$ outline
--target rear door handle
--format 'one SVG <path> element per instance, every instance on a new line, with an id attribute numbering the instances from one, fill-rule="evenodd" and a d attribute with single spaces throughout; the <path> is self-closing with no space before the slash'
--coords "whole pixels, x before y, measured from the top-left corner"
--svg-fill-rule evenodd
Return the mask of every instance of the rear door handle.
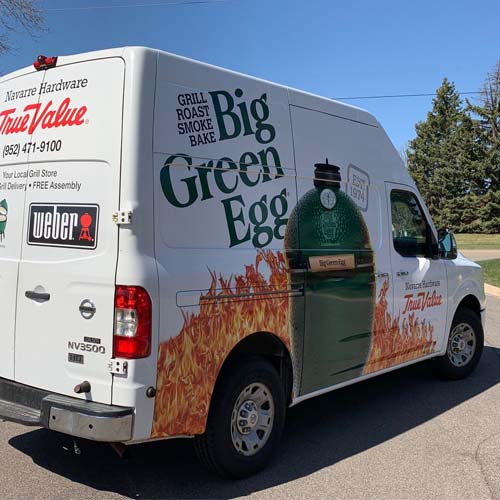
<path id="1" fill-rule="evenodd" d="M 385 278 L 389 277 L 389 273 L 387 272 L 383 272 L 385 273 L 375 273 L 375 277 L 378 278 Z"/>
<path id="2" fill-rule="evenodd" d="M 29 291 L 25 291 L 25 296 L 30 299 L 38 301 L 46 301 L 50 300 L 50 294 L 48 293 L 42 292 L 38 292 L 27 290 Z"/>
<path id="3" fill-rule="evenodd" d="M 397 276 L 405 276 L 409 275 L 409 272 L 407 271 L 399 271 L 398 273 L 397 271 Z"/>

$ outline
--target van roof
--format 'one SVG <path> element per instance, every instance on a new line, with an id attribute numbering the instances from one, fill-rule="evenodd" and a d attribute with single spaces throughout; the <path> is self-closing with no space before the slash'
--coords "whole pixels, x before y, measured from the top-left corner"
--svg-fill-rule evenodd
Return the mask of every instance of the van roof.
<path id="1" fill-rule="evenodd" d="M 304 107 L 369 125 L 379 127 L 379 123 L 372 114 L 363 109 L 328 98 L 259 78 L 193 59 L 156 49 L 138 46 L 127 46 L 83 53 L 58 56 L 58 65 L 68 65 L 91 59 L 102 59 L 114 57 L 120 57 L 126 60 L 143 52 L 155 52 L 161 57 L 174 58 L 217 69 L 234 75 L 238 75 L 288 90 L 290 104 L 299 107 Z M 37 71 L 30 65 L 3 76 L 0 78 L 1 82 Z"/>

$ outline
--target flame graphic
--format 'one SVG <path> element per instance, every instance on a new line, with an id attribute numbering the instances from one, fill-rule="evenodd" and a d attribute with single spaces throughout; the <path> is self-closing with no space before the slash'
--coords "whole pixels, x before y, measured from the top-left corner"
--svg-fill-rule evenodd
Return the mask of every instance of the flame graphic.
<path id="1" fill-rule="evenodd" d="M 255 264 L 246 265 L 245 273 L 227 278 L 210 270 L 211 282 L 209 290 L 199 298 L 199 313 L 182 312 L 184 321 L 182 329 L 178 335 L 160 344 L 158 359 L 158 375 L 152 437 L 199 434 L 204 432 L 213 388 L 220 369 L 228 354 L 239 341 L 253 332 L 270 332 L 276 334 L 290 350 L 289 323 L 289 297 L 286 292 L 289 288 L 285 259 L 282 253 L 262 250 L 257 253 Z M 258 269 L 263 262 L 269 268 L 268 279 Z M 258 296 L 263 292 L 277 292 L 270 295 Z"/>
<path id="2" fill-rule="evenodd" d="M 238 342 L 253 332 L 271 332 L 278 336 L 290 350 L 291 346 L 289 330 L 290 320 L 289 285 L 285 259 L 281 252 L 259 251 L 254 264 L 245 266 L 245 273 L 226 278 L 222 275 L 210 270 L 211 284 L 207 292 L 200 296 L 198 313 L 182 312 L 184 321 L 180 334 L 162 343 L 159 346 L 157 392 L 152 433 L 152 437 L 158 437 L 199 434 L 204 432 L 214 385 L 221 367 L 228 354 Z M 435 349 L 436 342 L 433 338 L 433 326 L 411 313 L 401 321 L 400 316 L 392 318 L 388 309 L 387 294 L 389 290 L 389 282 L 385 281 L 379 293 L 374 316 L 372 346 L 363 374 L 381 370 L 432 353 Z M 269 271 L 267 279 L 258 267 L 266 264 Z M 263 292 L 276 292 L 267 296 L 258 296 Z"/>
<path id="3" fill-rule="evenodd" d="M 371 373 L 430 354 L 435 350 L 436 342 L 433 338 L 434 326 L 423 320 L 419 320 L 413 312 L 404 318 L 400 327 L 401 316 L 393 318 L 388 310 L 388 303 L 386 297 L 389 287 L 389 283 L 386 279 L 380 291 L 375 309 L 372 344 L 369 357 L 364 369 L 364 374 Z"/>

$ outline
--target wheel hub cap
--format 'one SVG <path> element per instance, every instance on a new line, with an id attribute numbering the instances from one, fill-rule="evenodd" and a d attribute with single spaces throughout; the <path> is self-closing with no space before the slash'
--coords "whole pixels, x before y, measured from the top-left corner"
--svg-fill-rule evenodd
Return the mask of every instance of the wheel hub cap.
<path id="1" fill-rule="evenodd" d="M 237 428 L 240 433 L 245 435 L 249 434 L 256 425 L 257 424 L 259 415 L 257 406 L 254 401 L 250 400 L 245 400 L 241 405 L 238 411 L 238 417 Z"/>
<path id="2" fill-rule="evenodd" d="M 254 455 L 262 449 L 270 437 L 273 428 L 275 412 L 274 400 L 271 392 L 265 384 L 261 383 L 252 383 L 243 389 L 236 401 L 233 410 L 231 418 L 231 436 L 233 445 L 238 452 L 245 456 L 250 456 Z"/>
<path id="3" fill-rule="evenodd" d="M 452 346 L 453 350 L 455 353 L 459 353 L 463 351 L 465 347 L 465 341 L 462 339 L 455 339 Z"/>
<path id="4" fill-rule="evenodd" d="M 450 335 L 447 353 L 452 364 L 458 367 L 464 366 L 469 363 L 475 354 L 476 346 L 476 336 L 474 330 L 469 324 L 461 323 L 454 327 L 454 328 Z"/>

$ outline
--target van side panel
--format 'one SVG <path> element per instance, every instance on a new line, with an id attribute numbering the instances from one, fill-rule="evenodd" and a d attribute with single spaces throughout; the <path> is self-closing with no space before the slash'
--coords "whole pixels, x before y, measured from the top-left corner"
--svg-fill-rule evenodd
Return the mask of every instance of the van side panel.
<path id="1" fill-rule="evenodd" d="M 157 437 L 169 435 L 196 434 L 203 432 L 213 389 L 220 367 L 234 346 L 245 337 L 256 332 L 267 332 L 278 337 L 290 350 L 288 302 L 290 295 L 284 242 L 289 213 L 296 202 L 295 175 L 287 94 L 286 89 L 180 58 L 160 54 L 157 80 L 154 141 L 156 246 L 160 283 L 160 339 L 156 404 L 152 436 Z"/>
<path id="2" fill-rule="evenodd" d="M 365 239 L 352 240 L 352 236 L 361 232 L 357 227 L 355 212 L 344 212 L 338 220 L 331 221 L 321 213 L 321 231 L 331 231 L 331 243 L 318 238 L 315 253 L 354 253 L 358 278 L 339 276 L 338 289 L 326 277 L 324 281 L 314 278 L 313 286 L 309 288 L 307 276 L 305 289 L 306 303 L 305 339 L 302 393 L 321 391 L 322 387 L 329 387 L 417 359 L 437 354 L 441 340 L 445 334 L 444 321 L 447 313 L 443 304 L 446 298 L 445 279 L 438 262 L 422 257 L 400 258 L 396 266 L 391 257 L 395 255 L 391 210 L 386 191 L 388 181 L 415 192 L 414 183 L 382 127 L 364 112 L 350 116 L 338 109 L 338 104 L 325 100 L 321 110 L 315 97 L 308 100 L 312 109 L 303 108 L 307 104 L 305 96 L 291 90 L 290 95 L 296 159 L 299 208 L 311 189 L 312 161 L 308 161 L 313 152 L 339 167 L 342 189 L 356 205 L 369 233 L 369 241 Z M 355 289 L 352 284 L 361 277 L 368 262 L 358 260 L 371 249 L 373 253 L 373 267 L 375 288 L 369 293 L 369 279 L 364 280 L 365 293 L 361 294 L 360 281 Z M 303 230 L 304 224 L 299 223 L 299 233 L 304 240 L 300 245 L 304 255 L 313 249 Z M 321 310 L 325 310 L 332 326 L 328 336 L 320 331 L 328 332 L 328 320 L 323 327 Z M 314 225 L 310 218 L 305 218 L 306 224 Z M 428 218 L 431 230 L 435 231 L 432 221 Z M 371 296 L 371 308 L 365 300 Z M 366 244 L 364 253 L 357 249 Z M 367 343 L 367 327 L 371 339 Z M 324 290 L 330 287 L 330 297 Z"/>
<path id="3" fill-rule="evenodd" d="M 297 174 L 298 204 L 292 216 L 298 219 L 300 239 L 294 246 L 301 249 L 302 266 L 310 269 L 305 275 L 305 320 L 302 395 L 352 379 L 362 375 L 371 345 L 377 291 L 385 281 L 374 276 L 378 269 L 389 270 L 387 218 L 385 194 L 381 189 L 377 160 L 371 154 L 376 126 L 322 112 L 291 105 L 291 112 Z M 330 171 L 335 172 L 339 182 L 321 182 L 320 176 L 326 176 Z M 325 264 L 321 270 L 313 270 L 311 264 L 319 261 Z M 330 195 L 330 206 L 323 197 Z M 293 332 L 294 338 L 302 332 Z"/>
<path id="4" fill-rule="evenodd" d="M 280 338 L 291 352 L 294 374 L 293 397 L 300 398 L 436 352 L 436 339 L 422 312 L 395 311 L 391 263 L 392 237 L 385 183 L 389 181 L 413 186 L 412 180 L 382 128 L 372 116 L 358 109 L 178 57 L 160 54 L 156 90 L 154 144 L 155 228 L 160 290 L 160 331 L 157 390 L 152 437 L 199 434 L 204 431 L 211 395 L 222 363 L 241 339 L 255 332 L 267 332 Z"/>

